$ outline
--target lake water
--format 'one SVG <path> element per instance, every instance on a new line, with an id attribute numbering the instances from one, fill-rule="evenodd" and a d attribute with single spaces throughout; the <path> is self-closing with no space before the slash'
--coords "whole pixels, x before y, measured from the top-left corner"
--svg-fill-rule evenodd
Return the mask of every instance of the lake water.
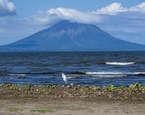
<path id="1" fill-rule="evenodd" d="M 137 82 L 142 83 L 140 84 L 145 85 L 145 52 L 30 52 L 24 53 L 20 52 L 16 53 L 10 53 L 6 52 L 8 53 L 0 53 L 0 84 L 4 83 L 21 84 L 43 84 L 47 85 L 52 84 L 64 84 L 63 79 L 62 81 L 61 73 L 63 73 L 67 75 L 68 84 L 74 83 L 72 84 L 76 85 L 87 85 L 106 86 L 112 84 L 116 86 L 124 85 L 127 86 L 131 84 L 133 84 Z"/>

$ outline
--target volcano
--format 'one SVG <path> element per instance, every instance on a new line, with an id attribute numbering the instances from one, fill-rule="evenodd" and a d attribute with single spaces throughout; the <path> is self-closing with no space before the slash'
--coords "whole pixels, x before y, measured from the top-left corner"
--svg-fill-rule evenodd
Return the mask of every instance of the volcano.
<path id="1" fill-rule="evenodd" d="M 106 32 L 102 30 L 98 27 L 94 25 L 88 24 L 84 24 L 75 22 L 71 22 L 66 20 L 63 20 L 49 28 L 36 33 L 32 35 L 15 42 L 10 44 L 6 45 L 0 47 L 0 51 L 134 51 L 145 50 L 145 45 L 142 45 L 125 41 L 114 37 Z"/>

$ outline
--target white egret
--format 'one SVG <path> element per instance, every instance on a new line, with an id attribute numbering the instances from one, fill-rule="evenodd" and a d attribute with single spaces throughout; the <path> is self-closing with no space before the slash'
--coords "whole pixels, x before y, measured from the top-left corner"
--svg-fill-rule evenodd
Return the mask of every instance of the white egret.
<path id="1" fill-rule="evenodd" d="M 67 84 L 67 78 L 65 74 L 63 73 L 61 73 L 64 83 Z"/>

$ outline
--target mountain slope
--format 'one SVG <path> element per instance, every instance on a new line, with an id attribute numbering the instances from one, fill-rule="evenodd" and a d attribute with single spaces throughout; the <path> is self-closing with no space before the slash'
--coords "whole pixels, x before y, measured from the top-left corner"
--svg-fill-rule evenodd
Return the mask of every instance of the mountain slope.
<path id="1" fill-rule="evenodd" d="M 2 51 L 113 51 L 140 50 L 145 50 L 145 46 L 137 44 L 124 41 L 116 38 L 105 32 L 96 26 L 88 24 L 83 24 L 74 22 L 70 22 L 65 20 L 58 23 L 47 29 L 41 31 L 30 36 L 13 43 L 3 46 L 0 49 Z"/>

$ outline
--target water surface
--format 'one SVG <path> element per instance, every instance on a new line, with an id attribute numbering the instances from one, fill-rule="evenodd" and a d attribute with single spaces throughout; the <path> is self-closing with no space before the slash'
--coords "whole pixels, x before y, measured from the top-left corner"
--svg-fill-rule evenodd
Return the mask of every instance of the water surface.
<path id="1" fill-rule="evenodd" d="M 112 84 L 116 86 L 124 85 L 127 86 L 134 83 L 138 82 L 144 85 L 145 85 L 145 52 L 30 52 L 24 53 L 20 52 L 10 53 L 6 52 L 8 53 L 0 53 L 0 83 L 24 84 L 63 84 L 63 79 L 62 81 L 61 73 L 65 73 L 67 77 L 68 81 L 68 84 L 72 83 L 76 85 L 80 84 L 81 85 L 95 85 L 99 86 L 108 85 Z"/>

